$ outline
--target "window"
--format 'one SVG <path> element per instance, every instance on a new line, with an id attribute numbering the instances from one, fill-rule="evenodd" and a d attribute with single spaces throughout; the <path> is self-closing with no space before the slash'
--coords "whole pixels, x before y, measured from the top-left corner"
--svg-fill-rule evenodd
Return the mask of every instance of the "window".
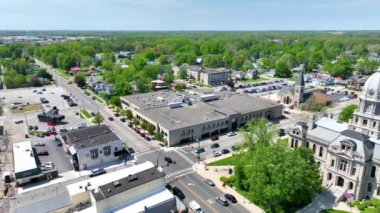
<path id="1" fill-rule="evenodd" d="M 344 173 L 347 169 L 348 163 L 346 160 L 341 160 L 339 166 L 339 170 L 344 171 Z"/>
<path id="2" fill-rule="evenodd" d="M 380 187 L 378 187 L 377 190 L 377 195 L 380 196 Z"/>
<path id="3" fill-rule="evenodd" d="M 316 145 L 314 143 L 313 145 L 313 150 L 314 154 L 316 150 Z"/>
<path id="4" fill-rule="evenodd" d="M 353 188 L 353 183 L 351 182 L 349 182 L 349 188 L 348 189 L 352 190 Z"/>
<path id="5" fill-rule="evenodd" d="M 332 178 L 332 174 L 330 173 L 328 173 L 327 178 L 327 180 L 331 180 Z"/>
<path id="6" fill-rule="evenodd" d="M 373 122 L 373 127 L 376 127 L 376 122 Z"/>
<path id="7" fill-rule="evenodd" d="M 341 150 L 345 150 L 346 148 L 346 147 L 343 143 L 341 146 Z"/>
<path id="8" fill-rule="evenodd" d="M 306 147 L 309 148 L 309 142 L 306 142 Z"/>
<path id="9" fill-rule="evenodd" d="M 368 183 L 367 190 L 369 192 L 373 191 L 372 190 L 372 183 Z"/>
<path id="10" fill-rule="evenodd" d="M 98 157 L 98 149 L 94 149 L 90 151 L 91 158 L 94 159 Z"/>
<path id="11" fill-rule="evenodd" d="M 298 146 L 298 140 L 296 140 L 295 143 L 295 148 L 299 147 Z"/>
<path id="12" fill-rule="evenodd" d="M 294 147 L 294 138 L 292 138 L 291 141 L 291 147 Z"/>
<path id="13" fill-rule="evenodd" d="M 323 147 L 320 147 L 319 152 L 319 157 L 322 157 L 323 155 Z"/>
<path id="14" fill-rule="evenodd" d="M 355 175 L 356 171 L 356 167 L 352 167 L 351 171 L 351 175 Z"/>
<path id="15" fill-rule="evenodd" d="M 105 147 L 104 146 L 103 151 L 105 156 L 112 154 L 111 153 L 111 147 L 109 146 Z"/>
<path id="16" fill-rule="evenodd" d="M 331 160 L 331 165 L 330 163 L 331 167 L 334 167 L 335 161 L 336 160 Z"/>
<path id="17" fill-rule="evenodd" d="M 118 151 L 118 147 L 115 147 L 114 150 L 115 152 Z"/>
<path id="18" fill-rule="evenodd" d="M 358 123 L 358 117 L 355 118 L 355 123 Z"/>
<path id="19" fill-rule="evenodd" d="M 363 120 L 363 125 L 367 126 L 366 125 L 368 124 L 368 120 L 366 119 Z"/>
<path id="20" fill-rule="evenodd" d="M 371 172 L 371 177 L 374 178 L 376 174 L 376 166 L 373 166 Z"/>

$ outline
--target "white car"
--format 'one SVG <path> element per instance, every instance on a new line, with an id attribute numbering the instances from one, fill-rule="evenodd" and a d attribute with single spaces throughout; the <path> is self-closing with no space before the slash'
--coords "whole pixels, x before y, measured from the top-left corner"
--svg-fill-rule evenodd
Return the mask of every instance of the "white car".
<path id="1" fill-rule="evenodd" d="M 222 155 L 222 153 L 220 152 L 214 152 L 213 155 L 213 157 L 218 157 Z"/>
<path id="2" fill-rule="evenodd" d="M 229 137 L 235 136 L 236 134 L 236 132 L 230 132 L 226 135 Z"/>
<path id="3" fill-rule="evenodd" d="M 47 162 L 42 164 L 41 165 L 43 170 L 46 169 L 44 170 L 49 170 L 54 168 L 55 166 L 53 162 Z"/>

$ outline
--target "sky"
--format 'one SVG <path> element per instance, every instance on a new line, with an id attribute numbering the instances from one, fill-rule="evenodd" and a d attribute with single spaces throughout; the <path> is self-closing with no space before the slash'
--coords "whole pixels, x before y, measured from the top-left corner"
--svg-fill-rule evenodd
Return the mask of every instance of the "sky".
<path id="1" fill-rule="evenodd" d="M 380 30 L 380 0 L 0 0 L 0 30 L 95 30 L 150 31 L 249 31 L 272 30 Z"/>

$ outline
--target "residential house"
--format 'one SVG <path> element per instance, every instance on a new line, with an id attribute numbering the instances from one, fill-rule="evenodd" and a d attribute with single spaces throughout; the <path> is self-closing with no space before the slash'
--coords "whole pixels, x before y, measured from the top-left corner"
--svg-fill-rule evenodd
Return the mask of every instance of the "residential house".
<path id="1" fill-rule="evenodd" d="M 112 94 L 114 91 L 114 84 L 110 84 L 105 82 L 101 80 L 92 80 L 87 84 L 95 93 L 100 94 Z"/>
<path id="2" fill-rule="evenodd" d="M 155 80 L 151 81 L 151 87 L 153 91 L 159 91 L 157 90 L 167 89 L 169 88 L 166 82 L 162 80 Z"/>
<path id="3" fill-rule="evenodd" d="M 70 159 L 73 165 L 76 170 L 84 170 L 89 168 L 93 168 L 104 165 L 103 164 L 115 162 L 123 158 L 124 150 L 124 143 L 108 126 L 104 125 L 96 125 L 84 128 L 76 129 L 62 134 L 63 141 L 65 145 L 65 148 L 70 155 Z"/>
<path id="4" fill-rule="evenodd" d="M 81 68 L 79 67 L 73 67 L 67 72 L 71 75 L 73 75 L 79 72 L 81 72 Z"/>

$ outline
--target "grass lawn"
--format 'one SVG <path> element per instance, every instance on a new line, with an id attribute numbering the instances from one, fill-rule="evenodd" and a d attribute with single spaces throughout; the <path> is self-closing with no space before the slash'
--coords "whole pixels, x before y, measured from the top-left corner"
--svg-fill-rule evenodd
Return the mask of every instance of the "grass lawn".
<path id="1" fill-rule="evenodd" d="M 42 104 L 38 103 L 36 104 L 31 104 L 23 106 L 23 108 L 21 110 L 17 109 L 11 109 L 11 112 L 14 113 L 25 113 L 34 111 L 38 111 L 43 110 L 43 108 Z"/>
<path id="2" fill-rule="evenodd" d="M 244 154 L 235 154 L 235 155 L 228 158 L 223 159 L 209 164 L 209 166 L 218 166 L 233 165 L 237 165 L 241 160 Z"/>
<path id="3" fill-rule="evenodd" d="M 91 118 L 91 116 L 89 112 L 85 110 L 81 110 L 80 112 L 82 113 L 80 114 L 86 118 Z"/>
<path id="4" fill-rule="evenodd" d="M 70 75 L 65 72 L 64 70 L 59 69 L 58 68 L 57 73 L 63 77 L 64 78 L 68 80 L 70 79 Z"/>

